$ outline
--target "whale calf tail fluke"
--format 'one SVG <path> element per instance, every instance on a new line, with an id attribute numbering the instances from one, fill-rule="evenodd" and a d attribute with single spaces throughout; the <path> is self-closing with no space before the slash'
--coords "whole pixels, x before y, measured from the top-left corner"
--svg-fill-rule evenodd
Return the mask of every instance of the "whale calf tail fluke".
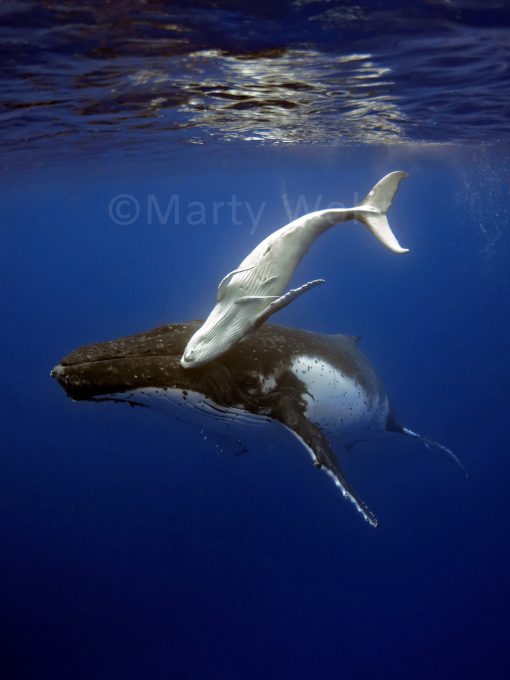
<path id="1" fill-rule="evenodd" d="M 356 208 L 355 218 L 364 223 L 377 239 L 390 250 L 396 253 L 403 254 L 409 252 L 408 249 L 402 248 L 392 231 L 386 215 L 395 194 L 402 179 L 408 176 L 407 173 L 400 171 L 394 171 L 385 176 L 373 187 L 364 200 Z"/>

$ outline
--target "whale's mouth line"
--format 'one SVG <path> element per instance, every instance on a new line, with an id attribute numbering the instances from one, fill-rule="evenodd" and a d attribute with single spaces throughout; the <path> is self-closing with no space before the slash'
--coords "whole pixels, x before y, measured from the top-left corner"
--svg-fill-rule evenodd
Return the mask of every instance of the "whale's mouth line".
<path id="1" fill-rule="evenodd" d="M 136 355 L 121 357 L 106 357 L 99 359 L 77 362 L 73 363 L 64 361 L 56 365 L 52 370 L 52 374 L 59 367 L 63 369 L 72 368 L 76 368 L 82 366 L 95 365 L 107 362 L 114 362 L 123 361 L 131 359 L 137 359 L 152 358 L 156 359 L 161 358 L 175 358 L 178 362 L 181 355 L 171 354 L 148 354 L 146 355 Z"/>
<path id="2" fill-rule="evenodd" d="M 141 401 L 129 397 L 127 392 L 125 399 L 122 392 L 109 392 L 102 395 L 98 395 L 94 396 L 86 400 L 95 403 L 102 403 L 106 402 L 120 404 L 126 404 L 133 407 L 147 408 L 148 410 L 149 406 Z"/>

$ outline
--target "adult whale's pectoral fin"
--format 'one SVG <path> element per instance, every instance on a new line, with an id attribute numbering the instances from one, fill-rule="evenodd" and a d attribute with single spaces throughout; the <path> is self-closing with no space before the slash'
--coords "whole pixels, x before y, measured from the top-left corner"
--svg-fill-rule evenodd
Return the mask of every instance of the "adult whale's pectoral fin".
<path id="1" fill-rule="evenodd" d="M 378 520 L 353 489 L 344 474 L 332 448 L 324 434 L 306 418 L 298 402 L 290 397 L 282 397 L 274 417 L 293 432 L 307 449 L 313 458 L 315 466 L 323 469 L 331 476 L 336 485 L 341 491 L 343 496 L 352 502 L 365 520 L 376 528 Z"/>
<path id="2" fill-rule="evenodd" d="M 306 283 L 298 288 L 290 290 L 282 296 L 276 298 L 270 297 L 265 298 L 261 297 L 257 298 L 260 300 L 262 299 L 273 300 L 264 311 L 259 314 L 256 320 L 256 325 L 258 326 L 265 322 L 271 315 L 287 306 L 301 295 L 311 289 L 325 282 L 325 279 L 317 279 Z M 242 297 L 239 301 L 243 301 Z"/>
<path id="3" fill-rule="evenodd" d="M 227 287 L 234 275 L 248 271 L 252 270 L 255 266 L 255 265 L 245 268 L 236 269 L 229 273 L 220 281 L 217 292 L 217 302 L 221 301 L 225 293 Z"/>

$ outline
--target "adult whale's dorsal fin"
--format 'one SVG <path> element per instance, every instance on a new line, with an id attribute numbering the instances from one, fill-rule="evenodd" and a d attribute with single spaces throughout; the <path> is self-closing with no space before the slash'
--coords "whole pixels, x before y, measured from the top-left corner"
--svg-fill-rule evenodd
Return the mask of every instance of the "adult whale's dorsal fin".
<path id="1" fill-rule="evenodd" d="M 352 335 L 340 333 L 341 334 L 327 334 L 326 338 L 327 337 L 333 340 L 336 340 L 340 346 L 345 347 L 346 343 L 354 347 L 358 347 L 358 346 L 362 339 L 362 336 L 358 335 Z"/>
<path id="2" fill-rule="evenodd" d="M 345 476 L 330 444 L 322 432 L 306 418 L 299 403 L 291 397 L 285 395 L 279 401 L 274 417 L 294 433 L 310 453 L 316 467 L 324 469 L 332 478 L 336 485 L 341 491 L 343 496 L 352 502 L 363 517 L 373 527 L 377 527 L 377 519 L 353 489 Z"/>
<path id="3" fill-rule="evenodd" d="M 255 267 L 253 266 L 250 267 L 240 268 L 232 271 L 227 274 L 220 282 L 218 286 L 217 295 L 217 301 L 220 302 L 223 298 L 227 287 L 234 275 L 248 271 L 252 270 Z"/>
<path id="4" fill-rule="evenodd" d="M 359 335 L 347 335 L 346 337 L 356 346 L 358 346 L 362 339 L 363 338 Z M 340 335 L 339 333 L 339 337 L 341 337 Z"/>

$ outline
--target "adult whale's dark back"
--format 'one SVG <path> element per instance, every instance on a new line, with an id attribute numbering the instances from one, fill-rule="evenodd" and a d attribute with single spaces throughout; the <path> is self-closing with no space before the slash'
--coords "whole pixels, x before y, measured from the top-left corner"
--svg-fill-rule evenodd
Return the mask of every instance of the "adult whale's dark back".
<path id="1" fill-rule="evenodd" d="M 244 339 L 215 361 L 194 369 L 182 369 L 180 358 L 189 339 L 200 326 L 201 320 L 184 324 L 174 324 L 107 342 L 84 346 L 67 355 L 51 373 L 74 400 L 111 400 L 158 407 L 169 407 L 173 414 L 186 420 L 221 429 L 244 428 L 249 424 L 277 421 L 293 432 L 310 453 L 316 466 L 328 472 L 345 497 L 351 500 L 367 521 L 375 527 L 377 520 L 348 482 L 327 438 L 327 434 L 340 433 L 345 444 L 353 442 L 368 430 L 391 431 L 420 436 L 397 424 L 384 389 L 366 358 L 359 349 L 357 338 L 344 335 L 326 335 L 266 324 Z"/>

